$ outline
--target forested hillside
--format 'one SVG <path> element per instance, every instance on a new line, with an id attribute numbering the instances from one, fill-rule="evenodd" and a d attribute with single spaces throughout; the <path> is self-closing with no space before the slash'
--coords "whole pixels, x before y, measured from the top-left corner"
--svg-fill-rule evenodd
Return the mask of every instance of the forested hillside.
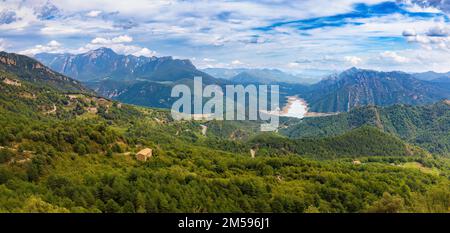
<path id="1" fill-rule="evenodd" d="M 4 73 L 7 72 L 11 75 L 26 81 L 34 83 L 35 85 L 44 86 L 49 86 L 55 88 L 60 91 L 67 92 L 90 92 L 90 90 L 86 88 L 79 82 L 75 80 L 53 71 L 39 62 L 33 59 L 26 56 L 21 55 L 12 53 L 0 52 L 0 72 L 2 72 L 2 76 L 6 78 L 7 74 Z"/>
<path id="2" fill-rule="evenodd" d="M 358 157 L 362 155 L 369 156 L 419 156 L 426 157 L 427 153 L 422 149 L 409 145 L 392 135 L 385 133 L 373 127 L 368 126 L 364 126 L 338 136 L 312 139 L 289 139 L 276 135 L 257 135 L 251 142 L 264 148 L 269 155 L 275 151 L 284 151 L 316 158 Z"/>
<path id="3" fill-rule="evenodd" d="M 429 150 L 430 152 L 449 155 L 450 151 L 450 106 L 448 101 L 441 101 L 432 105 L 422 106 L 395 105 L 388 107 L 376 107 L 372 106 L 366 107 L 356 108 L 348 113 L 343 113 L 332 116 L 313 118 L 307 118 L 298 123 L 293 124 L 282 130 L 282 133 L 292 138 L 317 137 L 339 135 L 361 126 L 366 125 L 370 125 L 378 128 L 386 132 L 397 136 L 409 142 L 417 145 Z"/>

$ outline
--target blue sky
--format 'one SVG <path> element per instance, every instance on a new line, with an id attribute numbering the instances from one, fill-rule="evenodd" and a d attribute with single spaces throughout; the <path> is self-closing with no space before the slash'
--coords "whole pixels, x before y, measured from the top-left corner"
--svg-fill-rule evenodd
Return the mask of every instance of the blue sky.
<path id="1" fill-rule="evenodd" d="M 381 70 L 400 70 L 412 72 L 432 70 L 440 72 L 450 71 L 450 4 L 443 0 L 398 0 L 394 1 L 376 0 L 312 0 L 292 1 L 288 0 L 206 1 L 182 0 L 139 0 L 117 1 L 96 0 L 84 1 L 56 0 L 0 0 L 0 49 L 30 55 L 42 52 L 61 53 L 82 53 L 100 47 L 110 47 L 118 53 L 148 56 L 170 56 L 190 59 L 200 68 L 214 67 L 233 68 L 241 67 L 276 68 L 295 73 L 310 72 L 316 70 L 342 70 L 353 66 Z"/>

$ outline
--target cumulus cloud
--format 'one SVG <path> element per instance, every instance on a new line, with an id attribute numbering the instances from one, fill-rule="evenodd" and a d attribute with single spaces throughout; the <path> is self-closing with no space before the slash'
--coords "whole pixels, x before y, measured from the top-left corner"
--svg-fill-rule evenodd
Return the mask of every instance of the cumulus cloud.
<path id="1" fill-rule="evenodd" d="M 88 11 L 90 12 L 86 13 L 86 16 L 91 17 L 97 17 L 103 12 L 99 10 L 91 10 L 93 11 Z"/>
<path id="2" fill-rule="evenodd" d="M 123 36 L 119 36 L 112 39 L 112 42 L 115 43 L 128 43 L 133 41 L 133 38 L 127 35 L 121 35 Z"/>
<path id="3" fill-rule="evenodd" d="M 6 50 L 8 46 L 5 40 L 1 38 L 0 39 L 0 51 L 5 51 Z"/>
<path id="4" fill-rule="evenodd" d="M 436 26 L 429 29 L 429 30 L 426 34 L 427 36 L 434 37 L 445 37 L 449 36 L 450 32 L 449 28 L 441 25 L 440 26 Z"/>
<path id="5" fill-rule="evenodd" d="M 402 35 L 405 37 L 416 36 L 417 34 L 415 30 L 413 29 L 407 29 L 403 31 Z"/>
<path id="6" fill-rule="evenodd" d="M 245 64 L 239 60 L 234 60 L 230 63 L 232 64 L 230 65 L 237 66 Z"/>
<path id="7" fill-rule="evenodd" d="M 429 44 L 431 41 L 428 36 L 424 35 L 416 35 L 412 36 L 407 36 L 407 41 L 410 42 L 415 42 L 423 44 Z"/>
<path id="8" fill-rule="evenodd" d="M 432 13 L 439 12 L 441 11 L 446 13 L 450 13 L 450 3 L 446 0 L 398 0 L 396 1 L 400 3 L 406 5 L 406 9 L 413 12 L 428 12 Z"/>
<path id="9" fill-rule="evenodd" d="M 20 19 L 21 18 L 18 18 L 16 13 L 14 11 L 8 10 L 4 10 L 0 12 L 0 24 L 10 24 Z"/>
<path id="10" fill-rule="evenodd" d="M 386 51 L 380 54 L 380 56 L 384 59 L 388 59 L 386 60 L 393 61 L 399 63 L 406 63 L 410 61 L 410 59 L 406 57 L 402 56 L 401 56 L 395 52 L 391 51 Z"/>
<path id="11" fill-rule="evenodd" d="M 142 48 L 138 49 L 136 51 L 131 53 L 131 54 L 135 56 L 140 56 L 151 57 L 156 55 L 156 52 L 148 49 L 149 48 Z"/>
<path id="12" fill-rule="evenodd" d="M 355 56 L 345 56 L 344 58 L 346 62 L 350 63 L 351 65 L 355 66 L 359 65 L 362 61 L 363 60 L 359 57 Z"/>
<path id="13" fill-rule="evenodd" d="M 296 62 L 291 62 L 287 64 L 287 67 L 290 68 L 296 68 L 300 67 L 301 64 L 300 64 Z"/>
<path id="14" fill-rule="evenodd" d="M 39 53 L 60 53 L 64 51 L 63 47 L 62 46 L 60 43 L 54 40 L 51 41 L 45 45 L 36 45 L 35 47 L 28 49 L 24 50 L 20 52 L 19 53 L 27 55 L 32 56 Z"/>
<path id="15" fill-rule="evenodd" d="M 96 38 L 91 41 L 92 44 L 100 44 L 104 45 L 120 43 L 128 43 L 133 41 L 133 38 L 127 35 L 120 35 L 122 36 L 115 37 L 111 39 L 110 39 L 99 37 Z"/>
<path id="16" fill-rule="evenodd" d="M 111 38 L 107 38 L 99 37 L 92 39 L 90 43 L 78 49 L 77 52 L 85 52 L 96 49 L 102 47 L 107 47 L 112 49 L 116 52 L 122 54 L 129 54 L 137 56 L 142 56 L 151 57 L 156 55 L 157 53 L 147 48 L 126 44 L 133 41 L 133 38 L 127 35 L 123 35 Z"/>
<path id="17" fill-rule="evenodd" d="M 434 25 L 430 27 L 425 31 L 421 33 L 403 33 L 403 35 L 407 40 L 408 42 L 413 43 L 418 43 L 424 48 L 428 50 L 438 49 L 439 50 L 448 50 L 450 47 L 450 29 L 447 25 L 439 24 L 438 25 Z"/>
<path id="18" fill-rule="evenodd" d="M 91 40 L 91 42 L 77 49 L 72 49 L 63 47 L 62 44 L 55 40 L 53 40 L 46 44 L 40 44 L 30 48 L 20 51 L 19 53 L 27 55 L 32 56 L 39 53 L 62 53 L 66 52 L 73 53 L 82 53 L 97 49 L 103 47 L 111 48 L 116 52 L 120 54 L 151 57 L 156 55 L 157 53 L 147 48 L 133 45 L 126 44 L 133 41 L 133 38 L 127 35 L 123 35 L 111 38 L 106 38 L 98 37 Z M 0 50 L 6 48 L 6 43 L 4 43 L 4 40 L 0 39 Z"/>
<path id="19" fill-rule="evenodd" d="M 42 20 L 50 20 L 55 18 L 61 16 L 61 13 L 59 8 L 58 8 L 53 4 L 49 1 L 48 0 L 45 4 L 39 7 L 35 7 L 35 9 L 34 10 L 37 17 Z"/>
<path id="20" fill-rule="evenodd" d="M 92 44 L 106 44 L 111 43 L 111 40 L 99 37 L 96 38 L 91 41 Z"/>
<path id="21" fill-rule="evenodd" d="M 203 58 L 203 61 L 206 62 L 216 62 L 216 59 L 208 58 Z"/>

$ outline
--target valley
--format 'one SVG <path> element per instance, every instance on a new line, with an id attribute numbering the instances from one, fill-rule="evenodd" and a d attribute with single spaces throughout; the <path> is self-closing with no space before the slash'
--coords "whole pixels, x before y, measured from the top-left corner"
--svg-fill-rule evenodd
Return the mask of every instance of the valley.
<path id="1" fill-rule="evenodd" d="M 103 96 L 126 103 L 150 107 L 167 108 L 171 107 L 175 99 L 170 97 L 171 88 L 178 84 L 192 85 L 192 81 L 195 76 L 201 76 L 205 85 L 215 84 L 220 86 L 249 84 L 264 85 L 278 85 L 280 89 L 280 103 L 283 107 L 288 103 L 287 98 L 291 96 L 299 96 L 308 103 L 309 116 L 321 116 L 341 112 L 347 112 L 354 108 L 370 105 L 385 106 L 400 104 L 420 105 L 429 104 L 450 98 L 450 88 L 445 81 L 439 81 L 446 78 L 445 74 L 410 74 L 402 72 L 383 72 L 353 68 L 326 77 L 313 83 L 303 82 L 301 77 L 290 75 L 279 70 L 267 69 L 211 69 L 199 70 L 188 60 L 181 60 L 168 57 L 154 57 L 150 58 L 120 55 L 108 48 L 100 48 L 80 55 L 62 54 L 36 54 L 36 58 L 53 69 L 83 82 L 87 86 Z M 302 115 L 300 108 L 295 115 Z"/>
<path id="2" fill-rule="evenodd" d="M 130 80 L 130 86 L 123 86 L 121 80 L 103 80 L 98 82 L 115 85 L 115 95 L 106 95 L 98 90 L 107 86 L 99 84 L 94 92 L 73 79 L 53 71 L 35 60 L 21 55 L 1 53 L 2 57 L 10 59 L 0 64 L 0 190 L 0 212 L 146 213 L 181 212 L 203 213 L 226 212 L 280 212 L 329 213 L 368 212 L 385 213 L 408 212 L 449 212 L 450 203 L 449 114 L 448 99 L 429 104 L 413 105 L 396 104 L 382 107 L 358 106 L 342 113 L 308 112 L 318 107 L 309 106 L 316 97 L 308 96 L 311 86 L 285 85 L 282 90 L 287 103 L 281 122 L 284 127 L 277 132 L 259 132 L 260 121 L 175 121 L 163 101 L 158 105 L 146 102 L 146 96 L 154 96 L 155 101 L 165 100 L 167 86 L 156 92 L 155 85 L 171 85 L 157 81 Z M 136 153 L 147 148 L 152 150 L 152 155 L 146 162 L 136 159 Z M 329 105 L 322 110 L 339 110 L 338 105 Z M 122 92 L 137 97 L 128 99 Z M 191 82 L 184 79 L 173 82 Z M 326 87 L 333 91 L 334 84 Z M 295 96 L 305 96 L 305 101 Z M 161 77 L 155 80 L 168 80 Z"/>

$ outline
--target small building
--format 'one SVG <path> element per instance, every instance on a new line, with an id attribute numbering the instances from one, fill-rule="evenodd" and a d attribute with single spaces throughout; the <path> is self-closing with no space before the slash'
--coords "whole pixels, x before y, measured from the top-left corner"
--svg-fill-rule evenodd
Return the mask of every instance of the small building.
<path id="1" fill-rule="evenodd" d="M 208 127 L 204 125 L 200 125 L 201 127 L 201 132 L 203 136 L 206 136 L 207 131 Z"/>
<path id="2" fill-rule="evenodd" d="M 250 149 L 250 152 L 251 158 L 255 158 L 256 154 L 256 149 Z"/>
<path id="3" fill-rule="evenodd" d="M 136 159 L 140 161 L 148 161 L 146 160 L 152 157 L 152 149 L 148 148 L 146 148 L 140 151 L 136 154 Z"/>
<path id="4" fill-rule="evenodd" d="M 98 113 L 98 109 L 95 107 L 88 107 L 87 110 L 89 113 L 97 114 Z"/>
<path id="5" fill-rule="evenodd" d="M 353 162 L 353 165 L 361 165 L 362 164 L 361 161 L 357 160 L 353 160 L 352 164 Z"/>

